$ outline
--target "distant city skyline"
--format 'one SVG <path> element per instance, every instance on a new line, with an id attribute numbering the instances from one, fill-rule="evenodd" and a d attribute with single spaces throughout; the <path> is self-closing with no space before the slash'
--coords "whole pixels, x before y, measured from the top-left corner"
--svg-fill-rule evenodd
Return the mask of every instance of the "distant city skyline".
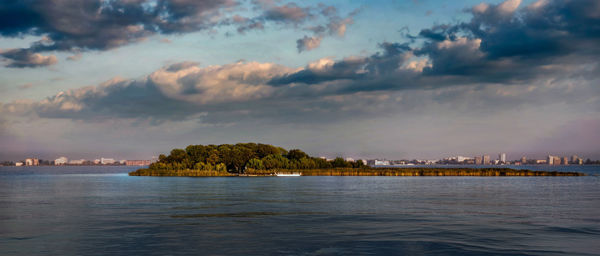
<path id="1" fill-rule="evenodd" d="M 80 160 L 102 156 L 142 159 L 192 144 L 214 144 L 256 142 L 301 149 L 313 155 L 338 156 L 357 158 L 421 159 L 442 158 L 454 155 L 497 157 L 499 153 L 507 153 L 507 159 L 544 158 L 548 155 L 577 155 L 593 159 L 600 159 L 600 68 L 600 1 L 592 0 L 341 1 L 269 1 L 265 0 L 163 1 L 95 1 L 66 0 L 62 1 L 0 1 L 0 56 L 0 161 L 32 157 L 54 159 L 64 154 Z"/>
<path id="2" fill-rule="evenodd" d="M 593 159 L 585 156 L 561 154 L 555 155 L 547 155 L 543 157 L 530 157 L 523 155 L 515 159 L 507 158 L 507 153 L 499 153 L 497 158 L 493 158 L 488 154 L 468 156 L 462 155 L 454 155 L 447 157 L 425 158 L 397 158 L 375 157 L 352 157 L 340 155 L 328 156 L 330 155 L 320 155 L 321 158 L 331 160 L 337 157 L 341 157 L 348 161 L 352 162 L 356 160 L 367 161 L 376 161 L 371 164 L 374 165 L 389 165 L 389 161 L 402 161 L 406 160 L 411 161 L 439 162 L 454 161 L 461 163 L 471 162 L 471 164 L 480 165 L 508 164 L 518 162 L 521 164 L 535 161 L 539 164 L 559 165 L 572 164 L 580 164 L 587 160 L 598 161 L 598 159 Z M 107 158 L 103 157 L 87 158 L 72 158 L 62 155 L 54 159 L 47 159 L 31 156 L 25 158 L 5 160 L 0 159 L 0 162 L 23 162 L 24 166 L 27 161 L 44 161 L 49 162 L 53 165 L 83 164 L 87 162 L 97 164 L 108 164 L 119 163 L 123 164 L 127 162 L 133 161 L 137 162 L 142 161 L 156 161 L 158 154 L 151 157 L 143 157 L 138 159 L 128 158 Z M 387 160 L 388 164 L 382 164 Z M 168 152 L 163 153 L 168 155 Z"/>

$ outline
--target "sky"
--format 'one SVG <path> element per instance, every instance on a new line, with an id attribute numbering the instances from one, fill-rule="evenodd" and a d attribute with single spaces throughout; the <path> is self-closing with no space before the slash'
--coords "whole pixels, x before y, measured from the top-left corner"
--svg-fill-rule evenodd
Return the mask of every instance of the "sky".
<path id="1" fill-rule="evenodd" d="M 217 144 L 247 142 L 268 143 L 290 149 L 299 148 L 314 156 L 401 159 L 433 159 L 459 155 L 468 156 L 507 153 L 509 160 L 522 157 L 541 158 L 549 154 L 565 156 L 576 154 L 585 158 L 600 159 L 600 2 L 593 0 L 564 0 L 448 1 L 418 0 L 396 1 L 160 0 L 57 0 L 35 1 L 6 0 L 0 3 L 0 160 L 19 160 L 28 157 L 51 159 L 66 156 L 71 159 L 109 157 L 120 159 L 144 159 L 192 144 Z"/>

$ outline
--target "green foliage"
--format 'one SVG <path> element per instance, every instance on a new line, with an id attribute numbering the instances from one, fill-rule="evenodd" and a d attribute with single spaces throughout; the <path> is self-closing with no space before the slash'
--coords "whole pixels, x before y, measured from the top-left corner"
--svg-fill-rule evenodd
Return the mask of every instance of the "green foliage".
<path id="1" fill-rule="evenodd" d="M 265 168 L 263 164 L 262 160 L 256 158 L 252 158 L 254 159 L 249 160 L 247 166 L 249 168 L 260 170 L 266 169 Z"/>
<path id="2" fill-rule="evenodd" d="M 293 160 L 299 160 L 303 158 L 307 158 L 308 156 L 306 153 L 298 149 L 293 149 L 289 151 L 286 156 L 287 156 L 288 159 Z"/>
<path id="3" fill-rule="evenodd" d="M 310 158 L 305 154 L 305 156 L 300 159 L 298 164 L 298 168 L 301 169 L 313 169 L 317 167 L 317 165 L 314 160 Z"/>
<path id="4" fill-rule="evenodd" d="M 358 160 L 356 160 L 356 161 L 352 163 L 352 167 L 355 168 L 364 168 L 366 167 L 363 162 L 364 161 Z"/>
<path id="5" fill-rule="evenodd" d="M 216 165 L 215 170 L 220 173 L 228 172 L 227 171 L 225 164 L 221 163 L 220 163 Z"/>
<path id="6" fill-rule="evenodd" d="M 170 154 L 168 158 L 170 161 L 171 162 L 181 162 L 185 160 L 185 159 L 189 157 L 185 150 L 181 149 L 173 149 Z"/>
<path id="7" fill-rule="evenodd" d="M 335 168 L 345 168 L 352 167 L 352 164 L 351 164 L 343 159 L 344 158 L 338 157 L 332 161 L 332 166 Z"/>
<path id="8" fill-rule="evenodd" d="M 313 160 L 315 163 L 318 169 L 321 169 L 332 168 L 332 164 L 326 160 L 321 158 L 313 158 Z"/>
<path id="9" fill-rule="evenodd" d="M 288 159 L 279 154 L 271 154 L 262 159 L 264 167 L 267 169 L 285 169 L 289 168 L 290 164 Z"/>
<path id="10" fill-rule="evenodd" d="M 245 170 L 251 170 L 255 173 L 261 173 L 265 170 L 284 169 L 323 169 L 335 167 L 346 168 L 358 168 L 362 167 L 362 162 L 353 164 L 345 161 L 341 158 L 337 158 L 333 161 L 329 162 L 324 159 L 311 157 L 304 152 L 298 149 L 293 149 L 289 151 L 282 148 L 267 144 L 247 143 L 239 143 L 234 145 L 229 144 L 215 145 L 190 145 L 183 149 L 173 149 L 167 157 L 162 153 L 159 157 L 159 161 L 150 165 L 148 170 L 165 170 L 170 171 L 187 170 L 207 172 L 218 172 L 245 173 Z"/>
<path id="11" fill-rule="evenodd" d="M 215 168 L 214 166 L 209 163 L 199 162 L 195 164 L 194 167 L 195 170 L 206 170 L 204 171 L 210 170 L 214 170 Z"/>

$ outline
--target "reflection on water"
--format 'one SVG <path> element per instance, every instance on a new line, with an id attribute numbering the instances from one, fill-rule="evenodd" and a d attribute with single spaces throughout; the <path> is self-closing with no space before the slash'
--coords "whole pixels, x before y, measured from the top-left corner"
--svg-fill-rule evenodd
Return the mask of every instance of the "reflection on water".
<path id="1" fill-rule="evenodd" d="M 135 168 L 125 167 L 80 167 L 69 169 L 39 168 L 0 169 L 0 255 L 180 255 L 184 254 L 251 255 L 309 255 L 370 254 L 521 255 L 598 255 L 600 235 L 600 178 L 596 176 L 574 177 L 301 177 L 286 179 L 274 177 L 239 178 L 130 177 L 123 174 Z"/>

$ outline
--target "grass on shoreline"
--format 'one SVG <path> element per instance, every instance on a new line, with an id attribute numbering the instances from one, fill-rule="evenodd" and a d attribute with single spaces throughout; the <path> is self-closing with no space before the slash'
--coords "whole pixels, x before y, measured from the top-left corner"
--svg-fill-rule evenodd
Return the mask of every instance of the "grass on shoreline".
<path id="1" fill-rule="evenodd" d="M 318 169 L 279 169 L 263 170 L 247 169 L 245 174 L 230 173 L 225 171 L 195 170 L 163 170 L 141 169 L 129 173 L 129 176 L 173 176 L 196 177 L 225 177 L 248 176 L 272 176 L 276 173 L 301 173 L 302 176 L 586 176 L 582 173 L 572 172 L 555 172 L 523 170 L 518 170 L 507 168 L 417 168 L 340 168 Z"/>

